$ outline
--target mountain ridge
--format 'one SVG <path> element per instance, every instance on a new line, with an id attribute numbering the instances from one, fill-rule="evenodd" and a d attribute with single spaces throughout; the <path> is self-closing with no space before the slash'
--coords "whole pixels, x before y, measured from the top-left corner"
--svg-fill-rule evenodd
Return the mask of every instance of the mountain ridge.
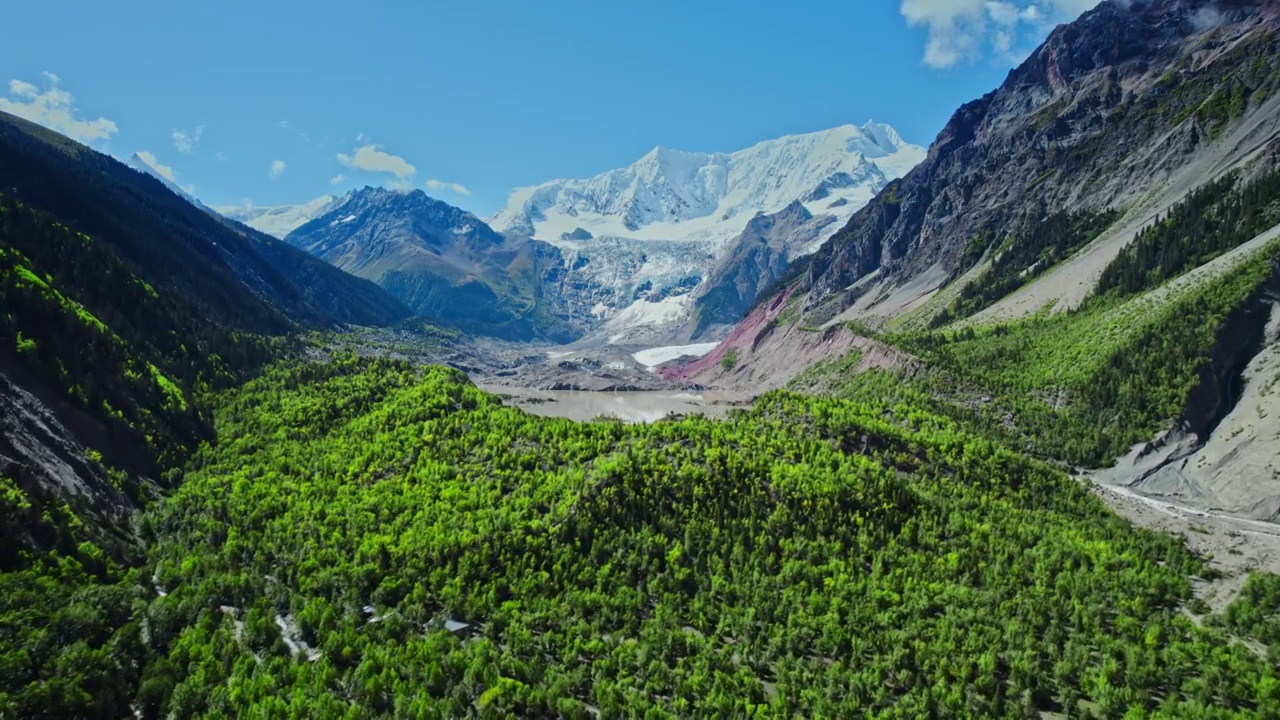
<path id="1" fill-rule="evenodd" d="M 556 180 L 514 191 L 507 205 L 490 219 L 495 228 L 513 235 L 537 238 L 558 247 L 566 256 L 579 286 L 592 288 L 578 304 L 600 319 L 592 333 L 606 341 L 658 343 L 715 337 L 741 306 L 740 293 L 723 285 L 729 276 L 741 278 L 758 268 L 769 267 L 761 286 L 767 286 L 780 274 L 777 268 L 811 252 L 881 189 L 925 157 L 924 149 L 905 142 L 893 127 L 870 121 L 862 126 L 844 125 L 822 131 L 785 135 L 730 153 L 686 152 L 659 146 L 630 165 L 581 180 Z M 749 223 L 759 215 L 779 213 L 798 201 L 815 217 L 831 217 L 812 233 L 790 237 L 762 267 L 726 267 L 736 258 L 751 265 L 753 255 L 737 250 Z"/>
<path id="2" fill-rule="evenodd" d="M 558 179 L 514 190 L 506 206 L 489 219 L 497 230 L 520 233 L 553 242 L 562 231 L 556 227 L 540 233 L 538 226 L 548 222 L 548 214 L 572 217 L 589 214 L 619 219 L 601 231 L 586 226 L 594 235 L 613 234 L 624 237 L 650 225 L 687 222 L 707 218 L 729 220 L 750 210 L 743 223 L 757 211 L 776 212 L 792 201 L 808 195 L 827 179 L 841 171 L 876 185 L 899 175 L 923 157 L 923 149 L 906 143 L 891 126 L 870 122 L 862 126 L 844 125 L 822 131 L 792 134 L 763 141 L 738 151 L 713 153 L 681 151 L 659 145 L 630 165 L 584 179 Z M 725 239 L 715 228 L 692 228 L 693 237 L 665 236 L 661 239 Z M 671 234 L 672 228 L 663 227 L 657 232 Z M 776 178 L 786 174 L 785 186 Z M 729 234 L 742 228 L 734 226 Z"/>
<path id="3" fill-rule="evenodd" d="M 805 310 L 823 323 L 865 298 L 870 302 L 919 277 L 931 291 L 962 272 L 967 243 L 981 243 L 986 232 L 994 238 L 1024 213 L 1066 208 L 1130 207 L 1167 182 L 1204 146 L 1211 145 L 1234 118 L 1222 115 L 1207 102 L 1219 91 L 1212 72 L 1226 72 L 1230 82 L 1269 95 L 1280 82 L 1276 69 L 1252 61 L 1275 50 L 1276 3 L 1213 3 L 1203 0 L 1117 3 L 1107 0 L 1072 24 L 1061 26 L 994 91 L 959 108 L 930 147 L 925 162 L 872 201 L 810 258 L 802 282 Z M 1216 24 L 1205 28 L 1195 20 L 1206 7 L 1218 11 Z"/>
<path id="4" fill-rule="evenodd" d="M 308 202 L 294 205 L 271 206 L 267 207 L 243 206 L 221 206 L 213 209 L 224 216 L 254 229 L 282 240 L 291 232 L 304 224 L 334 208 L 344 200 L 345 196 L 324 195 Z"/>
<path id="5" fill-rule="evenodd" d="M 351 192 L 285 237 L 288 243 L 357 276 L 376 282 L 419 314 L 466 331 L 514 340 L 538 338 L 569 342 L 581 335 L 560 298 L 547 295 L 564 265 L 558 249 L 544 243 L 501 235 L 473 214 L 427 195 L 420 189 L 404 191 L 369 186 Z"/>

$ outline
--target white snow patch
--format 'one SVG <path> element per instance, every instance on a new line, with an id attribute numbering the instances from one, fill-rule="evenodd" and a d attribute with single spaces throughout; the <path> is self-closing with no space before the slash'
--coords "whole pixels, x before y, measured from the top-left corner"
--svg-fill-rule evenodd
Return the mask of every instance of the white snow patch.
<path id="1" fill-rule="evenodd" d="M 240 222 L 263 233 L 282 239 L 295 229 L 341 206 L 345 200 L 326 195 L 303 204 L 272 207 L 224 206 L 215 209 L 224 216 Z M 347 222 L 356 218 L 351 216 L 339 222 Z"/>
<path id="2" fill-rule="evenodd" d="M 926 157 L 925 148 L 905 143 L 889 125 L 870 122 L 860 127 L 847 125 L 820 132 L 786 136 L 731 153 L 698 153 L 658 147 L 629 166 L 583 180 L 559 180 L 513 191 L 506 206 L 489 221 L 495 229 L 522 232 L 565 248 L 581 247 L 580 242 L 559 239 L 581 227 L 596 236 L 651 241 L 691 240 L 717 244 L 733 238 L 757 212 L 773 213 L 841 177 L 848 187 L 831 187 L 826 198 L 812 202 L 811 212 L 845 196 L 852 206 L 839 214 L 849 216 L 894 178 L 900 177 Z"/>
<path id="3" fill-rule="evenodd" d="M 281 632 L 282 640 L 294 656 L 305 655 L 308 661 L 314 662 L 320 658 L 322 654 L 319 650 L 311 647 L 301 639 L 299 631 L 292 616 L 284 616 L 277 614 L 274 619 Z"/>
<path id="4" fill-rule="evenodd" d="M 688 295 L 681 296 L 669 297 L 657 302 L 638 300 L 616 314 L 608 322 L 607 327 L 615 332 L 610 339 L 611 344 L 623 341 L 630 333 L 643 328 L 663 327 L 676 323 L 685 316 L 693 298 Z"/>
<path id="5" fill-rule="evenodd" d="M 648 368 L 652 368 L 674 359 L 684 356 L 694 356 L 701 357 L 709 353 L 717 347 L 719 343 L 706 343 L 689 345 L 657 347 L 640 351 L 632 354 L 636 361 Z M 680 395 L 676 398 L 685 399 L 701 399 L 700 396 Z"/>
<path id="6" fill-rule="evenodd" d="M 785 136 L 732 153 L 687 152 L 659 147 L 630 165 L 586 179 L 563 179 L 513 190 L 506 206 L 488 221 L 494 229 L 527 235 L 559 247 L 576 275 L 611 291 L 613 300 L 596 305 L 591 314 L 604 322 L 611 342 L 636 341 L 679 324 L 688 313 L 647 299 L 675 292 L 698 292 L 691 284 L 708 276 L 757 213 L 773 214 L 799 200 L 814 217 L 832 217 L 818 234 L 785 249 L 792 260 L 815 251 L 891 181 L 905 174 L 927 156 L 925 148 L 907 143 L 888 125 L 870 122 L 861 126 L 847 125 L 819 132 Z M 590 233 L 590 240 L 569 240 L 579 228 Z M 638 297 L 644 304 L 625 305 Z"/>

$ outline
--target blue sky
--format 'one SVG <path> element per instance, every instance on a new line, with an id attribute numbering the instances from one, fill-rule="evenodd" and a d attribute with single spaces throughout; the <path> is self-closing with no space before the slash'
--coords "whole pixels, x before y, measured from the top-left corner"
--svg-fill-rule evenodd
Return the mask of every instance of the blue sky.
<path id="1" fill-rule="evenodd" d="M 606 3 L 578 0 L 433 2 L 245 2 L 130 1 L 111 3 L 20 3 L 6 9 L 7 36 L 0 50 L 0 109 L 18 112 L 120 157 L 145 151 L 206 203 L 272 205 L 300 202 L 365 184 L 411 186 L 485 216 L 499 208 L 512 188 L 560 177 L 583 177 L 628 164 L 658 144 L 688 150 L 729 151 L 781 135 L 873 120 L 892 123 L 908 141 L 927 145 L 957 106 L 990 90 L 1059 21 L 1071 19 L 1099 0 L 864 0 L 860 2 L 676 2 Z"/>

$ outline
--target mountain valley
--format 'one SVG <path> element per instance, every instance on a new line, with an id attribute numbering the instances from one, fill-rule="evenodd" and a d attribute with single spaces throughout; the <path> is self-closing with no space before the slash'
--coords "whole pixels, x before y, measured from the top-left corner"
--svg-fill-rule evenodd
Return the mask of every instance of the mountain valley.
<path id="1" fill-rule="evenodd" d="M 879 122 L 783 137 L 728 154 L 655 149 L 624 169 L 520 189 L 488 220 L 418 190 L 363 187 L 300 205 L 207 207 L 139 152 L 123 163 L 32 122 L 0 114 L 0 717 L 1205 717 L 1280 717 L 1280 1 L 1104 0 L 1054 30 L 991 92 L 959 108 L 926 150 Z"/>

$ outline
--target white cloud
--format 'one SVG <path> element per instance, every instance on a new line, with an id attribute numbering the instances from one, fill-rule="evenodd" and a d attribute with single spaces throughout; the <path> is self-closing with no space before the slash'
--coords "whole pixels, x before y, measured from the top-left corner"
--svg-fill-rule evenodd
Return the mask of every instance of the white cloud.
<path id="1" fill-rule="evenodd" d="M 143 150 L 136 154 L 149 166 L 162 176 L 172 182 L 176 184 L 178 181 L 175 173 L 171 167 L 161 164 L 153 153 Z"/>
<path id="2" fill-rule="evenodd" d="M 278 160 L 273 160 L 269 169 L 269 176 L 273 179 L 277 179 L 283 175 L 287 167 L 286 161 Z"/>
<path id="3" fill-rule="evenodd" d="M 428 179 L 425 184 L 427 188 L 434 191 L 445 190 L 462 195 L 470 195 L 471 193 L 469 189 L 458 183 L 442 181 L 437 179 Z"/>
<path id="4" fill-rule="evenodd" d="M 52 73 L 44 72 L 42 76 L 45 82 L 44 90 L 30 83 L 14 79 L 9 82 L 9 98 L 0 98 L 0 110 L 39 124 L 85 144 L 98 140 L 105 140 L 118 133 L 118 126 L 112 121 L 102 117 L 92 120 L 79 118 L 80 112 L 71 93 L 60 88 L 60 79 Z"/>
<path id="5" fill-rule="evenodd" d="M 176 172 L 169 166 L 162 164 L 155 155 L 151 152 L 143 150 L 136 153 L 139 158 L 147 165 L 158 174 L 190 195 L 194 195 L 197 187 L 193 184 L 182 185 L 176 176 Z"/>
<path id="6" fill-rule="evenodd" d="M 331 184 L 336 185 L 343 183 L 347 180 L 346 176 L 342 174 L 338 174 L 331 178 L 330 181 Z"/>
<path id="7" fill-rule="evenodd" d="M 1039 41 L 1054 24 L 1072 20 L 1098 4 L 1101 0 L 902 0 L 899 10 L 909 25 L 926 27 L 927 37 L 923 60 L 925 64 L 935 68 L 947 68 L 963 62 L 973 62 L 989 51 L 1004 62 L 1015 62 L 1027 53 L 1017 49 Z"/>
<path id="8" fill-rule="evenodd" d="M 15 79 L 10 81 L 10 93 L 16 97 L 23 98 L 29 98 L 36 97 L 40 92 L 38 87 L 32 84 L 19 80 Z"/>
<path id="9" fill-rule="evenodd" d="M 288 120 L 282 120 L 277 122 L 277 127 L 284 129 L 288 129 L 290 125 Z"/>
<path id="10" fill-rule="evenodd" d="M 219 151 L 215 154 L 215 158 L 220 162 L 226 162 L 230 157 L 223 151 Z"/>
<path id="11" fill-rule="evenodd" d="M 384 152 L 378 146 L 371 144 L 366 144 L 355 149 L 352 154 L 341 153 L 337 155 L 338 160 L 346 167 L 365 171 L 391 174 L 402 180 L 416 174 L 417 168 L 401 157 Z"/>
<path id="12" fill-rule="evenodd" d="M 193 130 L 189 131 L 176 128 L 172 130 L 171 138 L 175 148 L 180 152 L 185 154 L 193 152 L 200 144 L 205 127 L 204 125 L 199 125 Z"/>

